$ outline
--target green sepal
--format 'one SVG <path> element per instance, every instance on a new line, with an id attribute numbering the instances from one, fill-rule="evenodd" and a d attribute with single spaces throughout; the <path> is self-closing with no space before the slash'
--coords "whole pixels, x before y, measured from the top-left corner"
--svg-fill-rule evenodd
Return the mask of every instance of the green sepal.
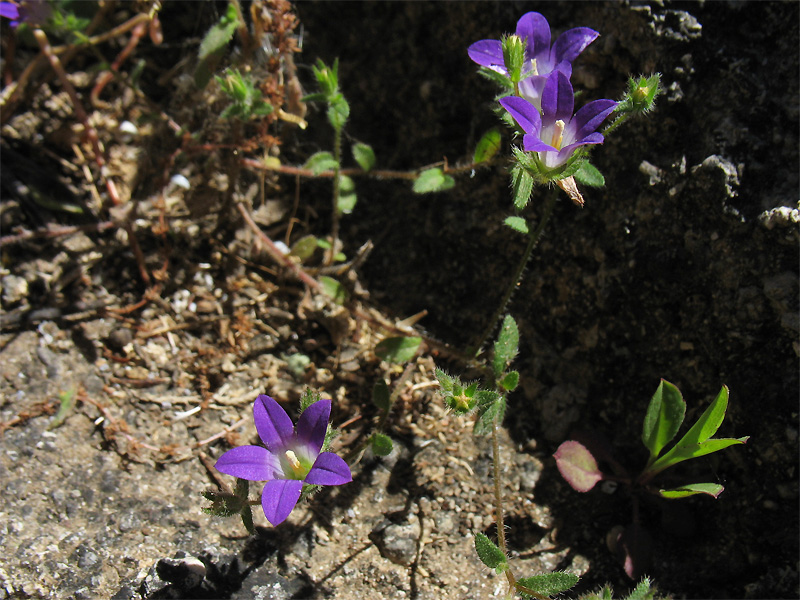
<path id="1" fill-rule="evenodd" d="M 321 276 L 319 279 L 322 289 L 325 294 L 333 299 L 336 304 L 343 304 L 347 297 L 348 296 L 347 291 L 341 283 L 331 277 L 325 276 Z"/>
<path id="2" fill-rule="evenodd" d="M 385 339 L 378 343 L 375 349 L 375 354 L 382 360 L 392 363 L 405 363 L 413 359 L 422 341 L 420 337 L 393 337 Z"/>
<path id="3" fill-rule="evenodd" d="M 679 390 L 672 384 L 662 379 L 648 406 L 645 418 L 643 423 L 642 440 L 650 454 L 649 465 L 653 462 L 667 443 L 675 437 L 684 419 L 686 406 Z"/>
<path id="4" fill-rule="evenodd" d="M 473 160 L 473 164 L 479 164 L 491 160 L 500 149 L 501 141 L 501 135 L 499 129 L 495 127 L 487 131 L 478 142 L 475 149 Z"/>
<path id="5" fill-rule="evenodd" d="M 716 498 L 721 494 L 724 489 L 722 485 L 714 483 L 695 483 L 668 490 L 660 489 L 659 494 L 663 497 L 669 499 L 678 499 L 700 494 L 705 494 Z"/>
<path id="6" fill-rule="evenodd" d="M 579 577 L 571 573 L 563 572 L 554 572 L 518 579 L 516 583 L 516 589 L 523 598 L 533 598 L 532 594 L 525 592 L 529 591 L 539 595 L 548 596 L 555 595 L 565 591 L 575 586 L 579 582 Z"/>
<path id="7" fill-rule="evenodd" d="M 517 210 L 523 210 L 528 204 L 533 188 L 534 180 L 530 173 L 522 166 L 518 164 L 512 167 L 511 172 L 513 201 L 514 205 Z"/>
<path id="8" fill-rule="evenodd" d="M 511 315 L 506 315 L 501 326 L 497 339 L 494 345 L 494 349 L 492 361 L 492 367 L 495 377 L 498 378 L 502 375 L 518 353 L 519 335 L 517 324 Z"/>
<path id="9" fill-rule="evenodd" d="M 504 220 L 504 224 L 513 230 L 523 234 L 528 234 L 530 230 L 527 222 L 524 218 L 515 216 L 509 216 Z"/>
<path id="10" fill-rule="evenodd" d="M 455 186 L 455 180 L 449 175 L 444 174 L 442 170 L 438 167 L 422 171 L 413 183 L 412 189 L 416 194 L 421 194 L 445 191 Z"/>
<path id="11" fill-rule="evenodd" d="M 389 389 L 386 383 L 381 378 L 373 385 L 372 396 L 372 402 L 379 410 L 385 413 L 389 411 L 391 407 L 391 397 Z"/>
<path id="12" fill-rule="evenodd" d="M 483 564 L 492 569 L 496 570 L 505 566 L 500 572 L 504 571 L 507 566 L 507 558 L 497 545 L 492 542 L 484 533 L 476 533 L 474 536 L 474 544 L 477 555 Z"/>
<path id="13" fill-rule="evenodd" d="M 374 433 L 370 439 L 370 443 L 373 453 L 378 456 L 387 456 L 392 452 L 393 446 L 391 438 L 381 433 Z"/>
<path id="14" fill-rule="evenodd" d="M 657 591 L 652 587 L 652 583 L 648 577 L 644 577 L 640 582 L 630 593 L 624 600 L 653 600 Z"/>
<path id="15" fill-rule="evenodd" d="M 473 427 L 473 434 L 478 436 L 485 435 L 491 432 L 494 427 L 495 422 L 501 423 L 504 417 L 506 406 L 506 397 L 495 392 L 486 390 L 482 390 L 477 393 L 478 417 Z"/>
<path id="16" fill-rule="evenodd" d="M 456 385 L 461 386 L 459 378 L 451 376 L 436 366 L 434 374 L 444 392 L 452 394 Z"/>
<path id="17" fill-rule="evenodd" d="M 304 168 L 311 170 L 313 175 L 316 176 L 320 175 L 322 172 L 334 170 L 338 164 L 330 151 L 320 151 L 310 156 L 304 164 Z"/>
<path id="18" fill-rule="evenodd" d="M 481 67 L 478 72 L 483 77 L 495 83 L 501 87 L 508 90 L 513 91 L 514 87 L 509 77 L 503 74 L 488 68 L 489 67 Z"/>
<path id="19" fill-rule="evenodd" d="M 312 390 L 311 388 L 306 388 L 301 396 L 300 401 L 300 415 L 311 405 L 319 401 L 320 401 L 321 397 L 320 393 Z"/>
<path id="20" fill-rule="evenodd" d="M 513 391 L 517 388 L 519 381 L 519 372 L 515 371 L 510 371 L 501 379 L 499 383 L 501 387 L 505 390 L 509 392 Z"/>
<path id="21" fill-rule="evenodd" d="M 601 172 L 593 165 L 587 161 L 584 161 L 574 175 L 576 181 L 584 185 L 592 187 L 603 187 L 605 184 L 605 180 Z"/>
<path id="22" fill-rule="evenodd" d="M 371 170 L 375 164 L 376 160 L 374 151 L 371 146 L 360 142 L 353 144 L 351 149 L 354 159 L 363 171 L 367 172 Z"/>

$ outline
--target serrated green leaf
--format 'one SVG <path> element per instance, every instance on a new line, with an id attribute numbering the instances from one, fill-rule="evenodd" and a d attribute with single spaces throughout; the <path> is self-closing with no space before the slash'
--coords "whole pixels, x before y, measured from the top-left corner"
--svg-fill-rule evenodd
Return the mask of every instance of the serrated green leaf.
<path id="1" fill-rule="evenodd" d="M 339 281 L 327 276 L 321 276 L 319 279 L 323 292 L 334 300 L 338 304 L 343 304 L 347 297 L 347 291 Z"/>
<path id="2" fill-rule="evenodd" d="M 494 345 L 494 351 L 492 361 L 492 367 L 496 378 L 500 377 L 517 355 L 519 342 L 519 333 L 517 325 L 515 321 L 511 315 L 506 315 L 501 326 L 497 339 Z"/>
<path id="3" fill-rule="evenodd" d="M 338 164 L 331 152 L 325 151 L 320 151 L 310 156 L 304 165 L 304 168 L 311 170 L 313 175 L 316 176 L 325 171 L 334 170 Z"/>
<path id="4" fill-rule="evenodd" d="M 378 343 L 375 349 L 375 354 L 382 360 L 392 363 L 405 363 L 413 359 L 421 343 L 421 337 L 393 337 L 385 339 Z"/>
<path id="5" fill-rule="evenodd" d="M 699 494 L 706 494 L 716 498 L 720 495 L 724 488 L 722 485 L 713 483 L 696 483 L 686 485 L 681 487 L 668 490 L 660 489 L 659 494 L 663 497 L 669 499 L 678 499 Z"/>
<path id="6" fill-rule="evenodd" d="M 391 407 L 390 401 L 391 397 L 389 389 L 386 383 L 381 378 L 373 385 L 372 400 L 376 407 L 383 412 L 388 412 Z"/>
<path id="7" fill-rule="evenodd" d="M 603 187 L 605 184 L 605 180 L 601 172 L 588 161 L 584 161 L 574 175 L 575 178 L 578 182 L 591 187 Z"/>
<path id="8" fill-rule="evenodd" d="M 526 598 L 533 597 L 527 591 L 546 596 L 556 595 L 573 587 L 578 583 L 579 579 L 576 575 L 564 572 L 554 572 L 518 579 L 516 588 L 520 595 Z"/>
<path id="9" fill-rule="evenodd" d="M 507 562 L 507 558 L 497 545 L 492 542 L 484 533 L 476 533 L 474 536 L 474 546 L 479 558 L 483 564 L 490 568 L 495 569 Z"/>
<path id="10" fill-rule="evenodd" d="M 504 224 L 516 231 L 520 233 L 527 234 L 529 233 L 529 227 L 525 219 L 521 217 L 509 216 L 504 220 Z"/>
<path id="11" fill-rule="evenodd" d="M 473 159 L 473 163 L 478 164 L 491 160 L 500 149 L 501 139 L 501 135 L 498 128 L 492 128 L 483 135 L 477 144 Z"/>
<path id="12" fill-rule="evenodd" d="M 386 456 L 392 453 L 393 445 L 391 438 L 381 433 L 375 433 L 370 437 L 370 442 L 373 453 L 378 456 Z"/>
<path id="13" fill-rule="evenodd" d="M 584 493 L 590 491 L 597 483 L 603 479 L 603 473 L 599 470 L 596 460 L 589 450 L 579 442 L 572 440 L 561 443 L 554 456 L 558 469 L 562 476 L 575 491 Z"/>
<path id="14" fill-rule="evenodd" d="M 360 142 L 353 145 L 352 148 L 353 157 L 363 171 L 367 172 L 371 170 L 376 161 L 375 154 L 371 146 Z"/>
<path id="15" fill-rule="evenodd" d="M 511 170 L 512 184 L 512 193 L 514 206 L 518 210 L 523 210 L 528 204 L 533 188 L 534 180 L 530 173 L 520 165 L 514 165 Z"/>
<path id="16" fill-rule="evenodd" d="M 455 181 L 451 176 L 444 174 L 440 168 L 432 168 L 421 172 L 418 177 L 414 181 L 412 189 L 416 193 L 420 194 L 438 192 L 444 191 L 451 188 L 455 185 Z"/>
<path id="17" fill-rule="evenodd" d="M 236 10 L 232 3 L 229 3 L 226 13 L 209 29 L 201 43 L 198 53 L 198 60 L 203 61 L 212 54 L 216 53 L 222 49 L 230 42 L 238 25 L 238 19 Z"/>
<path id="18" fill-rule="evenodd" d="M 686 405 L 679 390 L 672 384 L 662 379 L 648 406 L 643 425 L 642 440 L 650 455 L 649 463 L 653 462 L 658 456 L 665 445 L 675 437 L 684 419 Z"/>
<path id="19" fill-rule="evenodd" d="M 504 389 L 509 392 L 513 391 L 517 388 L 519 381 L 519 373 L 516 371 L 511 371 L 504 376 L 500 382 L 500 386 Z"/>
<path id="20" fill-rule="evenodd" d="M 473 434 L 478 436 L 485 435 L 491 432 L 494 426 L 495 421 L 500 424 L 503 419 L 506 407 L 506 401 L 505 397 L 500 395 L 497 400 L 487 405 L 482 405 L 479 397 L 478 408 L 479 415 L 473 427 Z"/>

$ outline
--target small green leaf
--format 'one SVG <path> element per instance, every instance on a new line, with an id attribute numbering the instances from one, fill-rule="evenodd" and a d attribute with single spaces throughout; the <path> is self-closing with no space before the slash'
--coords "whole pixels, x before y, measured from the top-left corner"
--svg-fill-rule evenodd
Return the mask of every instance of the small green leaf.
<path id="1" fill-rule="evenodd" d="M 349 104 L 341 94 L 337 94 L 329 100 L 329 108 L 327 113 L 328 119 L 333 128 L 338 131 L 341 131 L 345 124 L 350 113 Z"/>
<path id="2" fill-rule="evenodd" d="M 200 45 L 198 53 L 198 60 L 203 61 L 212 54 L 216 53 L 225 47 L 232 38 L 238 26 L 238 19 L 236 10 L 232 3 L 229 3 L 225 15 L 222 16 L 218 22 L 214 24 L 206 34 Z"/>
<path id="3" fill-rule="evenodd" d="M 733 445 L 742 444 L 746 443 L 750 436 L 745 436 L 740 438 L 713 438 L 697 444 L 688 446 L 682 446 L 678 444 L 662 456 L 645 470 L 649 473 L 655 474 L 667 468 L 686 460 L 699 457 L 722 450 Z"/>
<path id="4" fill-rule="evenodd" d="M 578 171 L 575 172 L 574 177 L 578 182 L 591 187 L 603 187 L 605 184 L 605 180 L 601 172 L 586 160 L 581 165 Z"/>
<path id="5" fill-rule="evenodd" d="M 518 579 L 516 588 L 520 595 L 526 598 L 534 597 L 525 591 L 528 591 L 545 596 L 555 595 L 565 591 L 575 586 L 579 582 L 579 577 L 573 574 L 564 572 L 553 572 L 524 578 Z"/>
<path id="6" fill-rule="evenodd" d="M 587 492 L 603 479 L 603 474 L 599 469 L 595 458 L 587 448 L 577 441 L 569 440 L 561 444 L 554 455 L 559 472 L 572 488 L 580 492 Z"/>
<path id="7" fill-rule="evenodd" d="M 519 373 L 516 371 L 511 371 L 504 376 L 500 381 L 500 386 L 507 391 L 511 392 L 517 388 L 519 381 Z"/>
<path id="8" fill-rule="evenodd" d="M 355 189 L 355 184 L 352 178 L 344 175 L 340 175 L 339 180 L 339 192 L 340 194 L 337 203 L 337 208 L 340 215 L 345 214 L 351 214 L 357 202 L 357 197 L 354 191 Z"/>
<path id="9" fill-rule="evenodd" d="M 306 235 L 297 240 L 292 246 L 291 249 L 290 254 L 298 258 L 302 262 L 307 261 L 314 253 L 318 247 L 318 239 L 312 235 Z"/>
<path id="10" fill-rule="evenodd" d="M 504 396 L 494 393 L 499 397 L 494 401 L 487 404 L 482 404 L 480 396 L 478 400 L 478 417 L 473 427 L 473 434 L 478 436 L 485 435 L 491 432 L 494 427 L 495 422 L 501 423 L 504 417 L 506 406 L 506 400 Z M 486 391 L 481 391 L 480 394 Z"/>
<path id="11" fill-rule="evenodd" d="M 387 338 L 378 343 L 375 349 L 375 354 L 382 360 L 392 363 L 405 363 L 413 359 L 421 343 L 421 337 L 394 337 Z"/>
<path id="12" fill-rule="evenodd" d="M 513 203 L 517 210 L 522 210 L 527 206 L 533 189 L 534 181 L 529 172 L 519 165 L 514 165 L 511 170 Z"/>
<path id="13" fill-rule="evenodd" d="M 504 224 L 516 231 L 520 233 L 527 234 L 529 233 L 529 228 L 527 223 L 525 219 L 521 217 L 509 216 L 504 220 Z"/>
<path id="14" fill-rule="evenodd" d="M 372 450 L 376 456 L 387 456 L 392 452 L 393 446 L 392 439 L 382 433 L 374 433 L 371 437 L 370 442 Z"/>
<path id="15" fill-rule="evenodd" d="M 343 304 L 347 297 L 347 291 L 339 281 L 327 276 L 321 276 L 319 279 L 323 292 L 334 300 L 338 304 Z"/>
<path id="16" fill-rule="evenodd" d="M 642 441 L 650 453 L 649 463 L 653 462 L 667 443 L 675 437 L 684 419 L 686 405 L 678 389 L 672 384 L 662 379 L 648 406 L 647 412 L 643 424 Z"/>
<path id="17" fill-rule="evenodd" d="M 724 384 L 718 395 L 712 403 L 678 443 L 679 446 L 688 446 L 701 443 L 712 437 L 718 430 L 724 418 L 727 408 L 729 396 L 729 390 Z"/>
<path id="18" fill-rule="evenodd" d="M 316 153 L 309 157 L 304 166 L 304 168 L 311 170 L 314 176 L 318 176 L 321 172 L 334 170 L 338 164 L 331 153 L 327 151 L 322 151 Z"/>
<path id="19" fill-rule="evenodd" d="M 386 383 L 381 378 L 373 385 L 372 400 L 376 407 L 383 412 L 387 412 L 391 409 L 390 396 L 390 392 Z"/>
<path id="20" fill-rule="evenodd" d="M 496 378 L 500 377 L 517 355 L 519 342 L 519 333 L 517 325 L 515 321 L 511 315 L 505 315 L 497 340 L 494 345 L 494 351 L 492 361 L 492 367 Z"/>
<path id="21" fill-rule="evenodd" d="M 497 545 L 492 542 L 484 533 L 476 533 L 474 536 L 474 545 L 479 558 L 483 564 L 492 569 L 496 569 L 507 562 L 507 558 Z"/>
<path id="22" fill-rule="evenodd" d="M 250 535 L 255 535 L 256 531 L 254 526 L 252 512 L 250 505 L 245 505 L 242 509 L 240 513 L 244 526 Z"/>
<path id="23" fill-rule="evenodd" d="M 48 430 L 55 429 L 61 425 L 72 410 L 75 404 L 75 399 L 76 389 L 71 387 L 68 391 L 59 393 L 60 404 L 56 414 L 46 428 Z"/>
<path id="24" fill-rule="evenodd" d="M 492 128 L 484 134 L 477 144 L 473 159 L 473 163 L 478 164 L 491 160 L 500 149 L 501 139 L 501 135 L 498 128 Z"/>
<path id="25" fill-rule="evenodd" d="M 660 489 L 659 494 L 663 497 L 669 499 L 678 499 L 698 494 L 706 494 L 717 498 L 725 488 L 722 485 L 713 483 L 696 483 L 687 485 L 677 488 L 668 490 Z"/>
<path id="26" fill-rule="evenodd" d="M 363 171 L 367 172 L 371 170 L 376 161 L 374 151 L 371 146 L 360 142 L 353 144 L 352 149 L 353 157 Z"/>
<path id="27" fill-rule="evenodd" d="M 413 184 L 413 192 L 420 194 L 444 191 L 451 188 L 455 185 L 455 181 L 451 176 L 444 174 L 440 168 L 432 168 L 421 172 Z"/>

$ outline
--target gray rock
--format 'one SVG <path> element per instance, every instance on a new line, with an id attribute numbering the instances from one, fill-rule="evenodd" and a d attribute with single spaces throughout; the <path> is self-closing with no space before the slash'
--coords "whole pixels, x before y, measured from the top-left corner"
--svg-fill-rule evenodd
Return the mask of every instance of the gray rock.
<path id="1" fill-rule="evenodd" d="M 410 566 L 416 558 L 420 531 L 418 523 L 395 524 L 385 519 L 374 528 L 369 537 L 376 545 L 382 556 L 394 563 L 404 566 Z"/>

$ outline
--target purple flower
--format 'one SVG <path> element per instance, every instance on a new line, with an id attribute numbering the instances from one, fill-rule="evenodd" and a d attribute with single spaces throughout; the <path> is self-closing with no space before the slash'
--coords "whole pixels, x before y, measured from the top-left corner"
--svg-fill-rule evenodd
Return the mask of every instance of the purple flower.
<path id="1" fill-rule="evenodd" d="M 304 410 L 295 427 L 283 408 L 269 396 L 259 395 L 254 404 L 253 411 L 256 429 L 265 447 L 249 445 L 233 448 L 222 455 L 214 466 L 220 472 L 250 481 L 266 481 L 262 494 L 262 505 L 266 518 L 275 527 L 287 518 L 299 499 L 304 484 L 321 485 L 341 485 L 352 481 L 351 471 L 346 462 L 334 453 L 321 451 L 325 439 L 331 408 L 331 400 L 323 400 L 313 403 Z"/>
<path id="2" fill-rule="evenodd" d="M 587 104 L 573 115 L 574 101 L 573 89 L 567 76 L 562 71 L 555 71 L 547 79 L 541 95 L 541 116 L 536 107 L 524 98 L 509 96 L 501 99 L 500 103 L 511 115 L 524 131 L 523 148 L 526 152 L 538 152 L 539 159 L 546 168 L 551 169 L 558 167 L 567 162 L 579 146 L 603 143 L 603 135 L 595 131 L 613 111 L 618 103 L 611 100 L 596 100 Z"/>
<path id="3" fill-rule="evenodd" d="M 0 16 L 11 19 L 10 26 L 15 29 L 21 22 L 26 22 L 33 25 L 37 25 L 45 22 L 51 13 L 51 9 L 45 0 L 23 0 L 19 2 L 4 1 L 0 2 Z"/>
<path id="4" fill-rule="evenodd" d="M 548 75 L 556 70 L 570 78 L 572 70 L 572 63 L 583 50 L 599 36 L 598 32 L 586 27 L 573 28 L 561 34 L 552 46 L 550 27 L 545 17 L 537 12 L 529 12 L 522 16 L 517 23 L 516 35 L 526 41 L 525 62 L 522 73 L 523 77 L 519 84 L 519 93 L 533 103 L 538 108 L 541 95 Z M 468 50 L 469 57 L 478 64 L 506 75 L 508 71 L 504 62 L 502 43 L 498 40 L 481 40 L 471 45 Z"/>

